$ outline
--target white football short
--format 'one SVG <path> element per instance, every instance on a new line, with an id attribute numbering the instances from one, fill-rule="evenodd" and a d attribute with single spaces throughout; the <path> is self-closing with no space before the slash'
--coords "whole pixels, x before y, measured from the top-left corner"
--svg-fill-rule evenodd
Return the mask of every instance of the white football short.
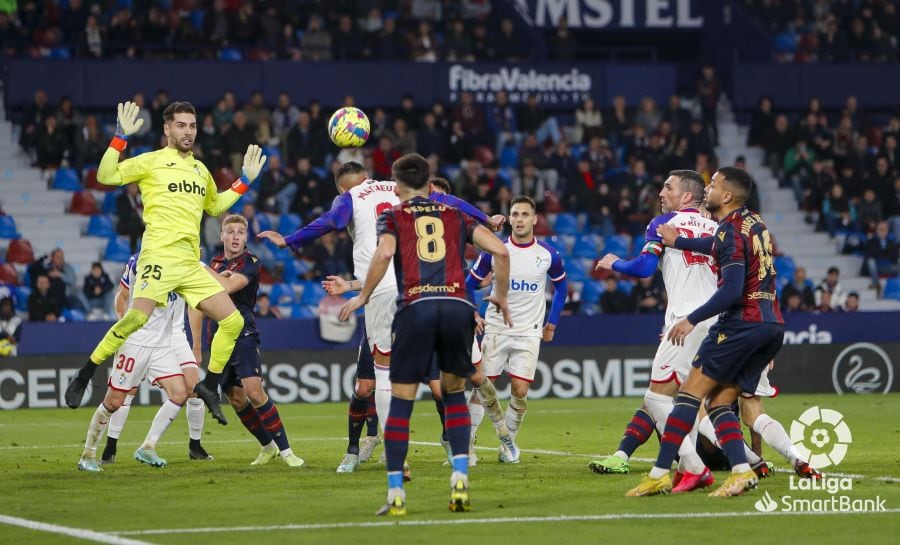
<path id="1" fill-rule="evenodd" d="M 477 337 L 473 340 L 472 353 L 471 360 L 473 365 L 480 365 L 482 360 L 482 352 L 480 344 L 478 341 Z"/>
<path id="2" fill-rule="evenodd" d="M 541 340 L 541 337 L 512 336 L 497 334 L 485 334 L 482 343 L 482 371 L 489 378 L 499 377 L 504 370 L 512 378 L 517 378 L 530 382 L 534 381 Z"/>
<path id="3" fill-rule="evenodd" d="M 766 397 L 773 398 L 777 396 L 780 390 L 775 386 L 771 384 L 768 378 L 768 373 L 769 369 L 767 366 L 763 371 L 759 382 L 756 391 L 752 394 L 745 392 L 741 394 L 744 397 L 749 398 L 757 396 L 760 397 Z"/>
<path id="4" fill-rule="evenodd" d="M 161 347 L 147 347 L 126 343 L 120 347 L 114 357 L 112 372 L 108 380 L 109 387 L 121 391 L 128 391 L 138 386 L 145 377 L 151 384 L 156 385 L 157 381 L 166 378 L 178 376 L 183 376 L 179 363 L 174 356 L 173 348 L 169 346 Z"/>
<path id="5" fill-rule="evenodd" d="M 707 336 L 711 322 L 707 321 L 697 324 L 691 332 L 686 337 L 682 346 L 676 345 L 667 340 L 666 336 L 673 325 L 678 322 L 673 321 L 671 325 L 664 327 L 662 338 L 653 361 L 651 373 L 651 383 L 667 383 L 674 380 L 681 385 L 690 373 L 694 357 L 703 341 Z"/>
<path id="6" fill-rule="evenodd" d="M 386 355 L 391 355 L 392 326 L 396 309 L 396 303 L 397 291 L 389 290 L 371 297 L 365 308 L 365 318 L 366 332 L 373 357 L 377 352 Z"/>
<path id="7" fill-rule="evenodd" d="M 174 359 L 178 363 L 180 368 L 188 367 L 192 367 L 196 369 L 200 369 L 189 343 L 185 340 L 182 342 L 174 342 L 172 346 L 172 351 Z"/>

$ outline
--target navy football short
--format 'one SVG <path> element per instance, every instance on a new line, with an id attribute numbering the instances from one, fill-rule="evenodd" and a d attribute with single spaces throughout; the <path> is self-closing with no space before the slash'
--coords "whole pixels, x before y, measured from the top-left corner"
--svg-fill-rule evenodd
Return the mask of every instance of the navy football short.
<path id="1" fill-rule="evenodd" d="M 755 392 L 763 371 L 781 348 L 784 334 L 784 324 L 735 321 L 733 322 L 718 322 L 712 326 L 694 358 L 692 365 L 700 369 L 704 375 L 715 380 L 721 384 L 733 384 L 738 386 L 745 392 Z"/>
<path id="2" fill-rule="evenodd" d="M 437 357 L 433 356 L 430 361 L 429 368 L 425 378 L 422 382 L 427 384 L 431 381 L 440 379 L 440 369 L 437 362 Z"/>
<path id="3" fill-rule="evenodd" d="M 242 387 L 241 379 L 253 377 L 261 377 L 261 368 L 262 362 L 261 358 L 259 338 L 255 336 L 249 335 L 238 338 L 233 351 L 220 380 L 223 391 L 227 391 L 232 387 Z"/>
<path id="4" fill-rule="evenodd" d="M 365 324 L 363 323 L 362 333 L 358 353 L 356 375 L 358 379 L 365 379 L 374 380 L 375 376 L 374 359 L 370 349 L 368 338 L 366 333 Z"/>
<path id="5" fill-rule="evenodd" d="M 395 314 L 393 329 L 392 358 L 390 373 L 391 381 L 402 384 L 413 384 L 427 381 L 431 373 L 431 363 L 433 354 L 439 371 L 463 377 L 471 376 L 476 370 L 471 362 L 471 349 L 473 342 L 475 322 L 473 308 L 464 302 L 447 299 L 422 300 L 407 306 Z"/>

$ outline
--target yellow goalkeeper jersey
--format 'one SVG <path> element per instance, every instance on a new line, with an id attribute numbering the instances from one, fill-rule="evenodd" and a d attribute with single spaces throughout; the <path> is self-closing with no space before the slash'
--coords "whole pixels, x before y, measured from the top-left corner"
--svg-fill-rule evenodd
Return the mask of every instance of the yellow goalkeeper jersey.
<path id="1" fill-rule="evenodd" d="M 144 209 L 143 218 L 146 227 L 142 241 L 142 255 L 152 253 L 168 260 L 199 260 L 200 224 L 204 210 L 212 216 L 217 216 L 228 209 L 240 198 L 240 194 L 230 189 L 220 194 L 208 169 L 191 154 L 183 159 L 175 148 L 168 147 L 118 162 L 119 153 L 111 147 L 106 151 L 98 169 L 98 181 L 107 185 L 123 185 L 136 182 L 140 187 Z"/>

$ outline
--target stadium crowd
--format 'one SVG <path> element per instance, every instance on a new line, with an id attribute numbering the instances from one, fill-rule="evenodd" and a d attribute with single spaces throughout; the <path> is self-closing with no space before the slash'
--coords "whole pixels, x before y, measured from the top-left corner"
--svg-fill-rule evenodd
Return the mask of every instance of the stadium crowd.
<path id="1" fill-rule="evenodd" d="M 884 63 L 898 61 L 900 35 L 900 14 L 897 1 L 891 0 L 869 0 L 857 1 L 835 0 L 743 0 L 743 3 L 757 20 L 772 36 L 776 59 L 782 62 L 865 62 Z"/>

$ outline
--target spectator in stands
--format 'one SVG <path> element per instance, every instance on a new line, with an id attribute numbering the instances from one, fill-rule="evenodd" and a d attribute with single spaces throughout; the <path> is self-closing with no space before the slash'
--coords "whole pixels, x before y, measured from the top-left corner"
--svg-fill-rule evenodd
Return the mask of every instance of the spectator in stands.
<path id="1" fill-rule="evenodd" d="M 436 118 L 433 112 L 428 111 L 422 116 L 422 126 L 416 133 L 416 146 L 420 154 L 426 157 L 433 155 L 441 156 L 444 152 L 444 143 L 447 137 L 436 127 Z"/>
<path id="2" fill-rule="evenodd" d="M 783 287 L 781 295 L 782 308 L 786 308 L 788 300 L 792 295 L 797 295 L 798 299 L 797 310 L 802 310 L 806 311 L 811 310 L 816 306 L 815 295 L 814 291 L 815 287 L 811 280 L 807 279 L 805 267 L 797 267 L 790 282 Z"/>
<path id="3" fill-rule="evenodd" d="M 843 34 L 838 27 L 837 21 L 834 15 L 830 15 L 826 18 L 823 31 L 819 33 L 817 38 L 818 46 L 818 54 L 819 60 L 826 62 L 836 62 L 844 59 L 844 51 L 847 46 L 846 41 Z"/>
<path id="4" fill-rule="evenodd" d="M 272 318 L 277 319 L 281 318 L 279 307 L 272 307 L 269 295 L 266 293 L 262 292 L 258 294 L 257 301 L 257 305 L 254 311 L 254 316 L 257 318 Z"/>
<path id="5" fill-rule="evenodd" d="M 253 254 L 257 256 L 264 267 L 270 271 L 274 271 L 277 265 L 277 261 L 272 250 L 265 242 L 257 239 L 257 234 L 264 230 L 261 225 L 261 219 L 252 203 L 247 202 L 243 205 L 241 215 L 248 220 L 247 237 L 247 247 Z"/>
<path id="6" fill-rule="evenodd" d="M 441 2 L 438 0 L 413 0 L 410 7 L 410 15 L 415 19 L 424 19 L 433 22 L 437 22 L 441 21 L 443 14 Z"/>
<path id="7" fill-rule="evenodd" d="M 604 286 L 605 290 L 600 297 L 600 302 L 601 312 L 605 314 L 625 314 L 633 312 L 633 310 L 628 295 L 618 287 L 618 279 L 614 276 L 610 275 L 604 281 Z"/>
<path id="8" fill-rule="evenodd" d="M 315 210 L 330 207 L 331 201 L 336 194 L 333 184 L 323 180 L 311 167 L 310 159 L 302 156 L 297 162 L 292 177 L 292 184 L 296 186 L 297 190 L 289 211 L 300 214 L 307 222 L 313 220 L 316 214 Z"/>
<path id="9" fill-rule="evenodd" d="M 289 130 L 286 136 L 285 148 L 288 160 L 292 164 L 296 164 L 300 157 L 308 157 L 312 163 L 319 164 L 323 161 L 323 151 L 321 145 L 321 141 L 313 131 L 311 124 L 311 118 L 308 112 L 301 110 L 298 116 L 296 124 Z"/>
<path id="10" fill-rule="evenodd" d="M 17 354 L 17 345 L 21 339 L 23 327 L 21 318 L 16 315 L 12 296 L 5 296 L 0 301 L 0 357 L 15 357 Z"/>
<path id="11" fill-rule="evenodd" d="M 637 114 L 635 116 L 635 124 L 644 128 L 645 132 L 649 134 L 655 131 L 662 119 L 662 114 L 658 109 L 655 102 L 651 96 L 644 96 L 641 100 Z"/>
<path id="12" fill-rule="evenodd" d="M 841 305 L 835 305 L 834 300 L 835 299 L 833 293 L 819 287 L 816 291 L 817 305 L 815 308 L 815 313 L 828 313 L 833 312 L 837 309 L 839 309 Z"/>
<path id="13" fill-rule="evenodd" d="M 826 230 L 833 239 L 840 229 L 853 229 L 856 223 L 856 209 L 845 195 L 843 186 L 839 183 L 835 183 L 826 197 L 823 202 L 822 213 L 822 219 Z"/>
<path id="14" fill-rule="evenodd" d="M 256 204 L 257 209 L 267 213 L 287 214 L 295 198 L 298 188 L 295 179 L 290 179 L 283 169 L 280 155 L 273 154 L 268 157 L 267 170 L 260 175 L 257 186 L 258 190 Z"/>
<path id="15" fill-rule="evenodd" d="M 813 160 L 812 169 L 812 175 L 808 181 L 808 185 L 804 188 L 803 195 L 803 209 L 806 210 L 806 222 L 811 224 L 815 223 L 816 219 L 822 208 L 825 195 L 829 192 L 835 181 L 830 168 L 830 161 L 827 168 L 825 162 L 818 156 Z"/>
<path id="16" fill-rule="evenodd" d="M 713 146 L 718 145 L 717 110 L 721 87 L 712 65 L 707 65 L 702 67 L 701 72 L 701 76 L 697 83 L 697 96 L 700 103 L 701 109 L 703 127 L 709 138 Z"/>
<path id="17" fill-rule="evenodd" d="M 881 202 L 877 198 L 875 189 L 869 187 L 864 190 L 862 199 L 857 206 L 858 223 L 861 231 L 868 233 L 874 233 L 877 225 L 883 220 L 883 207 Z"/>
<path id="18" fill-rule="evenodd" d="M 445 33 L 443 43 L 443 49 L 444 59 L 448 62 L 474 62 L 475 58 L 472 47 L 471 38 L 466 30 L 464 22 L 460 19 L 456 18 L 449 24 L 449 30 Z"/>
<path id="19" fill-rule="evenodd" d="M 155 147 L 156 142 L 153 141 L 153 135 L 152 131 L 153 125 L 150 109 L 145 108 L 145 100 L 143 93 L 135 93 L 132 100 L 139 109 L 138 118 L 144 122 L 137 131 L 137 132 L 129 136 L 129 144 L 133 146 L 148 146 Z"/>
<path id="20" fill-rule="evenodd" d="M 545 174 L 537 169 L 534 163 L 530 159 L 523 162 L 520 175 L 514 179 L 511 190 L 514 195 L 523 195 L 532 198 L 535 202 L 540 203 L 543 201 L 545 191 L 555 190 L 555 186 L 551 186 L 550 182 Z"/>
<path id="21" fill-rule="evenodd" d="M 411 38 L 410 48 L 413 60 L 417 62 L 436 62 L 438 59 L 438 42 L 432 30 L 431 24 L 423 20 L 418 23 L 416 34 Z"/>
<path id="22" fill-rule="evenodd" d="M 65 148 L 68 150 L 74 150 L 76 143 L 76 136 L 79 129 L 84 124 L 84 119 L 80 111 L 75 108 L 71 99 L 67 95 L 60 100 L 56 115 L 58 129 L 62 134 L 65 141 Z M 73 156 L 70 152 L 69 157 Z"/>
<path id="23" fill-rule="evenodd" d="M 652 276 L 639 278 L 636 286 L 634 286 L 630 294 L 632 308 L 636 309 L 637 313 L 642 314 L 658 314 L 664 312 L 666 303 L 665 290 L 661 277 L 658 273 Z"/>
<path id="24" fill-rule="evenodd" d="M 36 166 L 44 170 L 52 170 L 58 168 L 61 164 L 65 156 L 66 150 L 66 141 L 65 137 L 58 127 L 58 122 L 56 117 L 49 116 L 45 118 L 43 124 L 37 131 L 35 137 L 35 148 L 37 159 Z"/>
<path id="25" fill-rule="evenodd" d="M 258 91 L 254 91 L 251 95 L 250 99 L 244 106 L 242 110 L 246 117 L 246 121 L 249 126 L 255 128 L 257 132 L 257 141 L 266 143 L 271 133 L 271 112 L 265 102 L 262 92 Z"/>
<path id="26" fill-rule="evenodd" d="M 496 55 L 495 46 L 495 41 L 484 24 L 478 22 L 475 26 L 472 32 L 472 47 L 473 51 L 477 52 L 479 60 L 487 61 L 495 59 Z"/>
<path id="27" fill-rule="evenodd" d="M 234 103 L 228 99 L 229 95 L 233 97 L 233 94 L 226 93 L 221 99 L 217 101 L 216 105 L 212 113 L 216 128 L 223 136 L 230 128 L 233 121 L 234 113 Z"/>
<path id="28" fill-rule="evenodd" d="M 163 136 L 164 112 L 165 110 L 171 102 L 168 93 L 166 89 L 158 89 L 151 103 L 149 108 L 151 112 L 152 127 L 152 131 L 156 138 Z"/>
<path id="29" fill-rule="evenodd" d="M 42 260 L 42 264 L 45 271 L 51 282 L 51 289 L 56 292 L 57 296 L 66 308 L 71 308 L 80 310 L 84 310 L 77 288 L 77 277 L 74 269 L 71 264 L 66 262 L 64 251 L 60 248 L 54 248 L 50 254 L 49 259 Z"/>
<path id="30" fill-rule="evenodd" d="M 378 138 L 378 147 L 372 154 L 374 179 L 387 180 L 391 179 L 391 168 L 395 160 L 400 157 L 400 153 L 394 148 L 390 137 L 385 135 Z"/>
<path id="31" fill-rule="evenodd" d="M 116 200 L 116 207 L 118 219 L 117 226 L 117 234 L 129 237 L 130 248 L 132 253 L 136 251 L 138 241 L 142 235 L 145 227 L 142 217 L 143 211 L 143 207 L 140 196 L 138 184 L 127 184 L 125 191 L 119 194 Z"/>
<path id="32" fill-rule="evenodd" d="M 713 155 L 713 143 L 710 138 L 709 133 L 705 130 L 701 121 L 697 120 L 692 120 L 688 133 L 687 138 L 689 146 L 689 153 L 695 156 L 701 153 L 709 155 Z"/>
<path id="33" fill-rule="evenodd" d="M 840 309 L 840 311 L 848 313 L 854 313 L 859 312 L 859 300 L 860 298 L 858 292 L 850 292 L 844 304 Z"/>
<path id="34" fill-rule="evenodd" d="M 575 60 L 577 53 L 577 40 L 573 34 L 569 31 L 567 17 L 561 15 L 557 22 L 556 30 L 552 36 L 548 39 L 548 48 L 551 60 L 566 62 Z"/>
<path id="35" fill-rule="evenodd" d="M 352 269 L 353 257 L 352 245 L 347 237 L 341 237 L 334 232 L 329 232 L 316 240 L 308 254 L 316 264 L 313 275 L 314 278 L 324 278 L 331 275 L 342 276 L 348 275 Z"/>
<path id="36" fill-rule="evenodd" d="M 46 92 L 39 88 L 35 93 L 33 102 L 26 107 L 22 117 L 19 144 L 24 151 L 29 154 L 35 149 L 37 135 L 45 125 L 45 120 L 53 115 L 53 111 L 52 107 L 49 103 Z M 36 162 L 34 166 L 38 166 Z"/>
<path id="37" fill-rule="evenodd" d="M 337 28 L 332 34 L 332 58 L 337 61 L 345 61 L 358 59 L 362 57 L 363 52 L 359 35 L 354 29 L 352 17 L 346 14 L 341 14 L 338 18 Z"/>
<path id="38" fill-rule="evenodd" d="M 588 142 L 595 136 L 602 137 L 603 133 L 603 118 L 602 114 L 595 104 L 594 99 L 589 96 L 575 112 L 575 127 L 573 135 L 573 143 L 578 144 L 584 144 Z"/>
<path id="39" fill-rule="evenodd" d="M 215 119 L 212 114 L 206 114 L 203 118 L 199 136 L 195 144 L 195 148 L 199 144 L 199 155 L 209 170 L 212 171 L 223 168 L 230 168 L 230 161 L 224 153 L 224 137 L 216 128 L 215 123 Z"/>
<path id="40" fill-rule="evenodd" d="M 813 163 L 816 158 L 815 150 L 809 149 L 806 140 L 800 139 L 785 155 L 783 166 L 784 176 L 793 189 L 798 206 L 802 205 L 804 201 L 804 195 L 809 186 L 810 180 L 813 175 Z"/>
<path id="41" fill-rule="evenodd" d="M 415 105 L 414 96 L 407 94 L 402 97 L 399 109 L 394 112 L 393 117 L 395 119 L 403 119 L 406 123 L 406 127 L 412 131 L 418 131 L 420 124 L 420 115 L 415 109 Z"/>
<path id="42" fill-rule="evenodd" d="M 230 165 L 233 172 L 237 173 L 241 172 L 244 153 L 248 146 L 259 144 L 253 127 L 248 123 L 246 114 L 242 111 L 237 111 L 233 117 L 233 124 L 225 134 L 224 140 L 224 144 L 226 152 L 230 161 Z"/>
<path id="43" fill-rule="evenodd" d="M 496 143 L 495 149 L 499 151 L 502 146 L 503 142 L 510 138 L 519 141 L 517 113 L 508 101 L 508 93 L 504 90 L 500 90 L 495 93 L 495 101 L 487 110 L 487 129 L 493 133 Z"/>
<path id="44" fill-rule="evenodd" d="M 822 307 L 823 294 L 828 294 L 828 304 L 834 308 L 839 308 L 844 302 L 846 298 L 845 292 L 839 281 L 840 275 L 840 270 L 833 266 L 828 269 L 826 277 L 817 287 L 816 294 L 816 304 L 817 308 Z"/>
<path id="45" fill-rule="evenodd" d="M 866 244 L 863 265 L 860 274 L 871 278 L 870 289 L 875 289 L 880 297 L 881 292 L 880 277 L 892 277 L 897 276 L 900 263 L 900 247 L 894 237 L 890 235 L 888 222 L 884 221 L 879 221 L 874 232 L 868 239 Z"/>
<path id="46" fill-rule="evenodd" d="M 385 133 L 393 143 L 394 149 L 401 155 L 416 152 L 417 144 L 416 135 L 415 131 L 409 129 L 406 121 L 403 117 L 398 117 L 393 120 L 392 128 Z"/>
<path id="47" fill-rule="evenodd" d="M 486 127 L 485 119 L 485 115 L 481 106 L 475 103 L 474 95 L 470 92 L 466 91 L 460 95 L 459 103 L 453 109 L 450 115 L 450 119 L 455 122 L 460 122 L 467 134 L 472 135 L 475 139 L 480 138 Z"/>
<path id="48" fill-rule="evenodd" d="M 517 62 L 528 59 L 530 55 L 529 47 L 523 43 L 516 31 L 512 20 L 508 18 L 503 18 L 500 23 L 500 31 L 496 39 L 496 44 L 495 49 L 497 60 L 508 62 Z"/>
<path id="49" fill-rule="evenodd" d="M 401 34 L 397 31 L 396 22 L 393 17 L 386 17 L 383 23 L 383 27 L 374 41 L 372 48 L 374 56 L 381 60 L 391 61 L 406 58 L 407 45 Z"/>
<path id="50" fill-rule="evenodd" d="M 303 35 L 300 42 L 302 53 L 304 60 L 313 61 L 328 61 L 332 59 L 332 42 L 330 34 L 322 29 L 322 21 L 318 15 L 311 15 L 308 22 L 306 31 Z"/>
<path id="51" fill-rule="evenodd" d="M 114 304 L 114 285 L 109 276 L 103 268 L 102 263 L 98 262 L 94 262 L 91 266 L 90 273 L 85 277 L 82 291 L 84 298 L 86 310 L 89 311 L 89 319 L 93 318 L 95 315 L 97 319 L 109 320 L 115 316 Z"/>
<path id="52" fill-rule="evenodd" d="M 894 179 L 893 187 L 893 191 L 886 191 L 886 198 L 884 203 L 885 215 L 888 219 L 895 238 L 900 240 L 900 175 Z"/>
<path id="53" fill-rule="evenodd" d="M 543 145 L 549 138 L 554 144 L 558 143 L 562 137 L 558 123 L 555 117 L 546 113 L 539 105 L 537 95 L 532 93 L 527 96 L 526 104 L 519 109 L 517 116 L 520 131 L 527 133 L 534 133 L 537 138 L 539 144 Z"/>
<path id="54" fill-rule="evenodd" d="M 682 107 L 681 98 L 677 93 L 670 96 L 667 109 L 663 112 L 661 120 L 669 123 L 673 133 L 677 135 L 686 135 L 688 131 L 692 118 L 689 111 Z"/>
<path id="55" fill-rule="evenodd" d="M 794 143 L 794 138 L 790 129 L 787 116 L 783 114 L 780 114 L 775 118 L 773 130 L 764 136 L 762 146 L 766 154 L 766 163 L 776 174 L 780 176 L 780 172 L 784 162 L 784 157 L 788 150 Z"/>
<path id="56" fill-rule="evenodd" d="M 782 295 L 782 312 L 787 313 L 804 312 L 807 310 L 812 310 L 813 306 L 806 310 L 802 306 L 802 300 L 799 294 L 795 292 L 786 295 Z"/>
<path id="57" fill-rule="evenodd" d="M 34 289 L 29 296 L 28 301 L 28 307 L 29 321 L 58 321 L 62 312 L 62 304 L 56 293 L 52 290 L 49 277 L 44 273 L 36 277 Z"/>
<path id="58" fill-rule="evenodd" d="M 97 120 L 94 115 L 88 115 L 85 119 L 83 126 L 78 128 L 76 134 L 75 147 L 76 163 L 80 171 L 88 165 L 95 166 L 99 165 L 100 160 L 108 147 L 108 140 L 99 128 Z"/>

